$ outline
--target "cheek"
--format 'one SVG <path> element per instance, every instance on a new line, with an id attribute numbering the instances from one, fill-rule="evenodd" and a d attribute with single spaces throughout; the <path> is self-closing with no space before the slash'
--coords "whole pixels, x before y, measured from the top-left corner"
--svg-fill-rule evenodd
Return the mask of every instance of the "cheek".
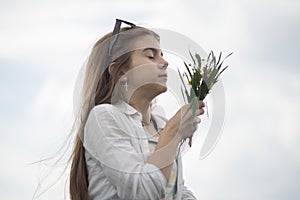
<path id="1" fill-rule="evenodd" d="M 141 65 L 137 67 L 133 67 L 130 71 L 127 72 L 127 77 L 130 85 L 137 87 L 139 87 L 145 84 L 150 83 L 156 83 L 158 79 L 158 72 L 157 65 L 155 64 L 144 64 L 146 65 Z"/>

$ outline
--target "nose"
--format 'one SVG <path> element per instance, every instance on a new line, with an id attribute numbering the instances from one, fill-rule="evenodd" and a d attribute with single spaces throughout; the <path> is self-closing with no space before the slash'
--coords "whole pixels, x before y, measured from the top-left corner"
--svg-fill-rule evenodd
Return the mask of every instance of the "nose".
<path id="1" fill-rule="evenodd" d="M 167 68 L 169 64 L 165 59 L 161 57 L 159 63 L 159 65 L 160 63 L 163 68 Z"/>

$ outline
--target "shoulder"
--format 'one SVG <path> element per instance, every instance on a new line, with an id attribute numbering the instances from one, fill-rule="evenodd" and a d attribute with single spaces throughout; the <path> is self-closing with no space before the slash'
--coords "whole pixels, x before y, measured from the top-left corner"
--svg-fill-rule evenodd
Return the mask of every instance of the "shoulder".
<path id="1" fill-rule="evenodd" d="M 114 121 L 114 117 L 112 117 L 116 114 L 113 114 L 113 106 L 110 104 L 100 104 L 95 106 L 90 110 L 90 111 L 88 115 L 85 127 L 94 126 L 96 123 L 99 127 L 100 124 L 102 126 L 108 123 L 110 123 Z"/>
<path id="2" fill-rule="evenodd" d="M 101 116 L 107 118 L 117 115 L 119 115 L 121 113 L 120 110 L 113 105 L 106 103 L 105 104 L 101 104 L 94 106 L 91 110 L 89 114 L 91 117 L 91 115 L 96 117 L 98 118 L 100 117 L 101 119 Z"/>
<path id="3" fill-rule="evenodd" d="M 122 127 L 127 123 L 125 115 L 117 106 L 109 104 L 100 104 L 93 107 L 90 112 L 87 120 L 87 124 L 90 120 L 92 122 L 96 122 L 102 126 L 108 125 L 112 126 L 112 125 L 120 127 Z"/>
<path id="4" fill-rule="evenodd" d="M 111 112 L 113 108 L 114 107 L 110 104 L 104 103 L 106 104 L 100 104 L 93 107 L 90 112 L 92 113 L 99 112 Z"/>
<path id="5" fill-rule="evenodd" d="M 101 104 L 93 107 L 89 113 L 84 128 L 84 138 L 90 143 L 95 142 L 91 140 L 93 140 L 97 137 L 99 141 L 99 136 L 105 134 L 106 137 L 118 137 L 123 134 L 123 129 L 124 129 L 120 124 L 119 120 L 121 115 L 120 111 L 110 104 Z"/>

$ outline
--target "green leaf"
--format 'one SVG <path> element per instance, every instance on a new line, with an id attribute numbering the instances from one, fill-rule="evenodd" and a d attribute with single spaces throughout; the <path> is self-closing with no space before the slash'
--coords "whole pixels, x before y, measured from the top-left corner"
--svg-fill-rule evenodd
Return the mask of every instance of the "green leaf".
<path id="1" fill-rule="evenodd" d="M 192 111 L 192 117 L 193 117 L 192 119 L 194 119 L 195 116 L 196 118 L 195 112 L 196 114 L 196 110 L 198 107 L 198 100 L 197 98 L 193 98 L 191 102 L 191 106 L 193 110 Z M 192 140 L 192 136 L 190 136 L 189 139 L 189 145 L 191 148 Z M 191 121 L 191 126 L 193 126 L 193 120 L 192 120 Z"/>
<path id="2" fill-rule="evenodd" d="M 213 51 L 211 51 L 211 58 L 212 56 L 210 63 L 209 64 L 209 68 L 213 68 L 214 68 L 214 67 L 216 63 L 216 59 L 214 55 Z M 209 60 L 208 58 L 207 63 Z M 212 64 L 213 62 L 213 66 Z M 211 66 L 212 66 L 213 67 L 211 67 Z"/>
<path id="3" fill-rule="evenodd" d="M 188 84 L 189 83 L 189 79 L 187 73 L 185 72 L 184 71 L 183 76 L 185 76 L 187 79 Z"/>
<path id="4" fill-rule="evenodd" d="M 197 60 L 198 65 L 198 69 L 202 68 L 201 67 L 201 58 L 199 54 L 195 54 L 195 56 Z"/>
<path id="5" fill-rule="evenodd" d="M 185 99 L 185 96 L 182 88 L 181 86 L 181 91 L 185 104 L 187 104 L 186 99 L 186 98 L 188 98 L 187 96 Z"/>
<path id="6" fill-rule="evenodd" d="M 206 80 L 206 83 L 208 87 L 209 88 L 212 82 L 214 82 L 215 79 L 218 72 L 218 70 L 216 69 L 212 69 L 214 70 L 210 73 L 210 77 Z"/>
<path id="7" fill-rule="evenodd" d="M 219 66 L 220 69 L 223 63 L 227 58 L 233 54 L 233 52 L 229 54 L 224 58 Z"/>
<path id="8" fill-rule="evenodd" d="M 189 54 L 193 61 L 193 64 L 196 65 L 195 59 L 194 58 L 190 51 L 189 50 Z"/>
<path id="9" fill-rule="evenodd" d="M 218 60 L 216 65 L 218 66 L 220 62 L 222 54 L 222 52 L 220 52 Z"/>
<path id="10" fill-rule="evenodd" d="M 181 80 L 185 90 L 185 93 L 188 99 L 190 98 L 190 94 L 189 96 L 187 89 L 183 80 L 183 77 L 182 77 L 180 72 L 179 69 L 177 69 Z"/>
<path id="11" fill-rule="evenodd" d="M 228 64 L 226 67 L 222 69 L 216 77 L 217 80 L 221 74 L 222 73 L 228 68 Z"/>
<path id="12" fill-rule="evenodd" d="M 184 64 L 190 76 L 191 78 L 192 76 L 192 74 L 187 64 L 184 62 Z"/>
<path id="13" fill-rule="evenodd" d="M 208 56 L 207 59 L 207 64 L 208 62 L 209 61 L 211 56 L 212 56 L 212 51 L 211 51 Z"/>

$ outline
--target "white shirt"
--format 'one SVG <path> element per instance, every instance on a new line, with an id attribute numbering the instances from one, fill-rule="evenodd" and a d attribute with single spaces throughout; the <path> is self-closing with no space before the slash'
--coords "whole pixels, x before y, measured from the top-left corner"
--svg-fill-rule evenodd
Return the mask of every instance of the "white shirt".
<path id="1" fill-rule="evenodd" d="M 149 150 L 148 137 L 143 128 L 141 123 L 142 117 L 141 113 L 128 104 L 122 101 L 121 103 L 115 105 L 107 104 L 101 104 L 94 107 L 90 113 L 85 126 L 84 133 L 83 144 L 85 148 L 85 156 L 87 167 L 89 184 L 88 191 L 90 200 L 122 199 L 155 200 L 165 199 L 165 189 L 167 182 L 159 168 L 152 164 L 147 163 L 147 159 L 150 154 Z M 184 182 L 182 176 L 182 165 L 180 156 L 178 160 L 177 189 L 177 199 L 196 199 L 190 191 L 184 186 Z M 165 127 L 166 119 L 158 115 L 153 114 L 152 116 L 156 122 L 159 130 Z"/>

